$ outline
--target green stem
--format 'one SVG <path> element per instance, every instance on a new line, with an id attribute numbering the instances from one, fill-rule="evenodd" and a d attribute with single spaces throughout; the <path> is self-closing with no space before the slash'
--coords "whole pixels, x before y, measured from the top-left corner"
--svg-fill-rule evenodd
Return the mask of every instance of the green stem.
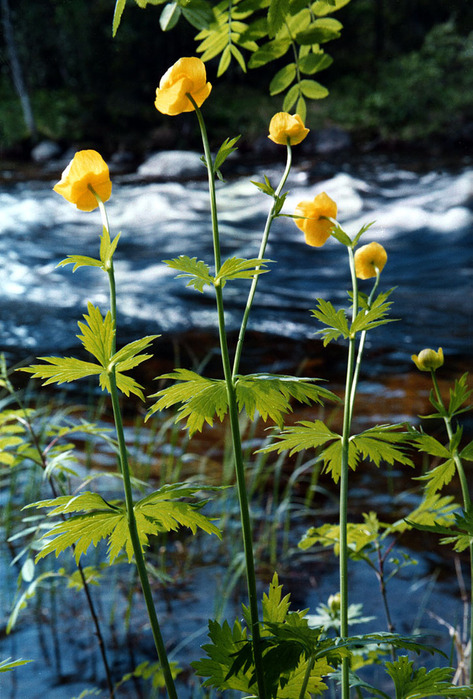
<path id="1" fill-rule="evenodd" d="M 248 497 L 245 480 L 245 472 L 235 388 L 231 368 L 226 334 L 222 287 L 216 284 L 215 288 L 218 318 L 220 347 L 229 408 L 229 414 L 239 502 L 246 570 L 255 669 L 259 695 L 259 699 L 265 699 L 266 695 L 262 657 L 255 566 L 254 560 L 252 528 Z M 192 97 L 188 95 L 189 100 L 193 103 L 200 128 L 208 174 L 215 267 L 215 273 L 217 276 L 221 266 L 221 260 L 214 172 L 214 168 L 206 128 L 202 114 Z"/>
<path id="2" fill-rule="evenodd" d="M 121 471 L 123 479 L 128 525 L 133 551 L 147 609 L 155 645 L 162 668 L 168 694 L 171 699 L 177 699 L 177 694 L 174 683 L 153 600 L 151 588 L 137 528 L 134 507 L 129 466 L 122 419 L 119 403 L 114 366 L 109 373 L 110 387 L 112 404 L 119 450 L 119 458 Z"/>
<path id="3" fill-rule="evenodd" d="M 117 388 L 115 365 L 108 369 L 108 375 L 110 383 L 110 392 L 119 451 L 119 463 L 123 481 L 128 525 L 136 566 L 140 580 L 149 618 L 156 649 L 161 666 L 166 686 L 170 699 L 177 699 L 177 694 L 165 646 L 160 629 L 140 540 L 136 522 L 127 450 Z M 110 309 L 114 331 L 111 354 L 113 355 L 116 349 L 117 314 L 116 309 L 116 288 L 113 263 L 111 260 L 106 269 L 109 281 L 110 297 Z M 102 218 L 104 230 L 104 235 L 110 236 L 108 218 L 104 204 L 95 191 L 91 188 L 97 199 Z"/>
<path id="4" fill-rule="evenodd" d="M 462 461 L 456 447 L 453 456 L 459 478 L 463 497 L 464 511 L 471 512 L 471 499 L 468 486 L 468 483 Z M 454 436 L 451 419 L 446 410 L 440 392 L 436 376 L 435 371 L 431 369 L 431 375 L 434 388 L 437 399 L 444 409 L 445 414 L 443 418 L 450 444 L 452 446 Z M 470 561 L 470 627 L 469 631 L 470 635 L 470 643 L 473 643 L 473 542 L 469 544 Z M 470 683 L 473 678 L 473 653 L 470 653 L 469 676 Z"/>
<path id="5" fill-rule="evenodd" d="M 292 149 L 289 142 L 287 145 L 287 157 L 285 170 L 277 188 L 275 191 L 273 204 L 267 217 L 258 255 L 259 260 L 263 259 L 267 244 L 272 223 L 277 216 L 278 199 L 287 180 L 292 164 Z M 260 274 L 255 274 L 252 281 L 240 329 L 234 360 L 233 365 L 233 379 L 238 373 L 239 367 L 247 325 Z M 259 264 L 255 269 L 259 269 Z"/>
<path id="6" fill-rule="evenodd" d="M 355 336 L 349 338 L 343 421 L 341 465 L 340 488 L 340 510 L 339 515 L 340 549 L 340 635 L 342 639 L 348 637 L 348 548 L 347 525 L 348 494 L 349 454 L 349 445 L 352 415 L 352 406 L 354 395 Z M 349 262 L 352 281 L 353 299 L 352 320 L 354 320 L 358 312 L 358 292 L 356 274 L 355 274 L 353 249 L 348 246 Z M 342 699 L 349 699 L 349 658 L 344 658 L 342 662 Z"/>
<path id="7" fill-rule="evenodd" d="M 354 403 L 356 395 L 356 391 L 364 348 L 367 331 L 363 330 L 360 335 L 358 350 L 354 372 L 349 403 L 350 415 L 350 422 L 352 418 Z M 380 279 L 380 271 L 376 268 L 376 279 L 367 302 L 368 308 L 370 310 Z"/>

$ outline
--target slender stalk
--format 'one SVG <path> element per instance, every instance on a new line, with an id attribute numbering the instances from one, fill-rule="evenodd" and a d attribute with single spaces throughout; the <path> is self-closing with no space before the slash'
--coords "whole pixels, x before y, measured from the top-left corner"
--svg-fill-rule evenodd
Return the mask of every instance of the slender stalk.
<path id="1" fill-rule="evenodd" d="M 168 694 L 171 699 L 177 699 L 177 694 L 158 620 L 140 541 L 136 523 L 128 459 L 120 408 L 114 368 L 109 372 L 112 405 L 119 448 L 119 461 L 123 480 L 129 531 L 135 559 L 135 563 L 141 583 L 156 649 L 162 668 Z"/>
<path id="2" fill-rule="evenodd" d="M 453 457 L 457 472 L 460 482 L 462 493 L 464 509 L 467 512 L 471 511 L 471 500 L 468 483 L 462 461 L 458 452 L 458 448 L 455 448 Z M 447 414 L 440 391 L 435 371 L 431 369 L 431 375 L 435 393 L 438 401 L 444 408 L 446 414 L 443 418 L 450 444 L 452 444 L 454 435 L 452 425 L 451 416 Z M 470 644 L 473 643 L 473 542 L 469 544 L 470 561 Z M 469 681 L 471 682 L 473 678 L 473 652 L 470 652 L 469 675 Z"/>
<path id="3" fill-rule="evenodd" d="M 222 286 L 215 286 L 219 331 L 219 338 L 224 376 L 226 384 L 236 477 L 239 502 L 245 560 L 253 645 L 253 650 L 259 699 L 265 699 L 266 695 L 262 657 L 255 567 L 253 547 L 252 525 L 245 479 L 245 472 L 235 388 L 231 367 L 226 334 Z M 201 112 L 192 97 L 188 95 L 189 100 L 193 103 L 200 128 L 208 173 L 215 269 L 216 276 L 221 268 L 221 259 L 214 172 L 213 163 L 205 123 Z"/>
<path id="4" fill-rule="evenodd" d="M 135 563 L 139 576 L 158 657 L 161 664 L 167 691 L 170 699 L 177 699 L 177 694 L 164 642 L 162 636 L 154 603 L 150 584 L 137 527 L 135 515 L 129 463 L 116 381 L 116 373 L 115 366 L 111 366 L 108 371 L 111 398 L 116 432 L 119 450 L 119 463 L 123 481 L 129 533 L 135 559 Z M 116 342 L 117 317 L 116 310 L 116 289 L 113 262 L 110 262 L 106 270 L 108 275 L 110 294 L 110 309 L 114 331 L 112 346 L 112 355 L 116 350 Z M 105 231 L 109 237 L 109 225 L 105 205 L 95 191 L 91 188 L 97 199 Z"/>
<path id="5" fill-rule="evenodd" d="M 340 489 L 340 510 L 339 514 L 340 546 L 340 635 L 342 639 L 348 637 L 348 548 L 347 525 L 348 495 L 349 454 L 349 444 L 352 415 L 352 406 L 354 399 L 355 337 L 350 337 L 349 342 L 345 391 L 342 442 Z M 352 320 L 356 317 L 358 310 L 358 290 L 354 264 L 354 256 L 352 247 L 348 247 L 349 261 L 352 283 L 353 297 Z M 342 662 L 342 699 L 349 699 L 349 658 L 344 658 Z"/>
<path id="6" fill-rule="evenodd" d="M 278 199 L 287 180 L 292 164 L 292 148 L 288 141 L 287 148 L 287 157 L 285 170 L 277 188 L 275 191 L 273 204 L 267 217 L 258 255 L 259 260 L 263 259 L 267 244 L 272 223 L 277 216 L 277 212 Z M 234 359 L 232 372 L 233 378 L 237 375 L 239 368 L 244 339 L 251 309 L 253 302 L 260 274 L 255 274 L 252 281 L 241 325 Z M 255 268 L 259 269 L 260 265 Z"/>

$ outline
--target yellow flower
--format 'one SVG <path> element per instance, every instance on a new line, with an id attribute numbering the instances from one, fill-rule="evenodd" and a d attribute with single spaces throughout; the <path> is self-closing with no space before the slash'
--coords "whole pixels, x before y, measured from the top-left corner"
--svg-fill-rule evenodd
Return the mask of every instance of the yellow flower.
<path id="1" fill-rule="evenodd" d="M 387 261 L 387 254 L 383 246 L 376 242 L 372 242 L 357 249 L 354 256 L 355 268 L 355 272 L 357 277 L 364 280 L 376 276 L 377 272 L 376 270 L 382 271 Z"/>
<path id="2" fill-rule="evenodd" d="M 109 168 L 99 153 L 94 150 L 83 150 L 77 152 L 72 160 L 62 174 L 60 182 L 55 185 L 53 189 L 68 201 L 74 204 L 82 211 L 91 211 L 98 207 L 97 199 L 89 187 L 93 188 L 102 201 L 106 201 L 110 198 L 112 187 L 109 174 Z"/>
<path id="3" fill-rule="evenodd" d="M 185 57 L 178 60 L 163 76 L 156 91 L 155 108 L 162 113 L 173 116 L 186 112 L 194 111 L 194 106 L 187 96 L 189 93 L 199 108 L 211 92 L 212 86 L 206 79 L 206 70 L 203 61 L 196 57 Z"/>
<path id="4" fill-rule="evenodd" d="M 309 245 L 317 247 L 322 247 L 329 237 L 334 223 L 322 217 L 336 218 L 337 214 L 337 205 L 324 191 L 322 193 L 316 196 L 313 201 L 303 201 L 298 204 L 296 208 L 296 213 L 306 218 L 295 218 L 294 220 L 297 226 L 304 232 L 305 238 L 305 242 Z"/>
<path id="5" fill-rule="evenodd" d="M 299 144 L 309 134 L 309 129 L 305 128 L 304 124 L 299 114 L 291 115 L 285 112 L 279 112 L 272 117 L 269 127 L 269 134 L 268 138 L 277 144 L 285 145 L 289 142 L 291 146 Z"/>
<path id="6" fill-rule="evenodd" d="M 436 353 L 433 349 L 428 348 L 423 350 L 417 355 L 412 355 L 411 358 L 420 371 L 434 371 L 443 365 L 444 361 L 443 349 L 440 347 Z"/>

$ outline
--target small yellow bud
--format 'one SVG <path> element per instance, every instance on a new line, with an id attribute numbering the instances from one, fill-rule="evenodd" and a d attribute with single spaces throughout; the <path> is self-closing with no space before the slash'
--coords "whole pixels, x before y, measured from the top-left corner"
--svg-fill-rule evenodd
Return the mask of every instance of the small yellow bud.
<path id="1" fill-rule="evenodd" d="M 437 352 L 432 349 L 426 348 L 421 351 L 418 355 L 412 355 L 411 358 L 420 371 L 434 371 L 444 364 L 444 357 L 442 348 L 439 348 Z"/>

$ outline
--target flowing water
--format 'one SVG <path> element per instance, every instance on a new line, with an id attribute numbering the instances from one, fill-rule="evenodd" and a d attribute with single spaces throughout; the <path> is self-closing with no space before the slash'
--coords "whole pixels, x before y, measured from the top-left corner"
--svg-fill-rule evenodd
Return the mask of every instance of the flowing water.
<path id="1" fill-rule="evenodd" d="M 473 167 L 469 164 L 415 169 L 380 158 L 342 165 L 335 173 L 308 162 L 293 170 L 284 211 L 291 214 L 298 202 L 325 190 L 339 205 L 339 220 L 348 233 L 355 234 L 364 223 L 376 221 L 364 238 L 381 242 L 388 251 L 388 263 L 382 275 L 383 288 L 395 287 L 393 315 L 403 320 L 375 330 L 367 350 L 383 349 L 383 367 L 408 368 L 410 355 L 426 346 L 443 347 L 446 354 L 471 364 L 473 328 L 472 305 L 473 277 Z M 55 267 L 68 254 L 98 256 L 99 213 L 80 213 L 51 191 L 52 181 L 4 183 L 0 187 L 0 347 L 16 359 L 48 352 L 62 352 L 76 346 L 77 321 L 86 310 L 86 299 L 107 308 L 108 289 L 106 277 L 96 269 Z M 212 246 L 206 182 L 139 182 L 131 175 L 114 178 L 114 190 L 108 209 L 113 233 L 122 233 L 116 257 L 120 339 L 125 342 L 146 334 L 215 329 L 216 319 L 212 294 L 191 289 L 160 261 L 184 254 L 212 263 Z M 1 657 L 35 657 L 35 663 L 1 677 L 2 699 L 33 699 L 44 696 L 69 699 L 103 679 L 81 596 L 66 590 L 50 597 L 46 592 L 11 637 L 0 636 Z M 251 326 L 273 336 L 307 340 L 318 329 L 309 312 L 318 296 L 346 306 L 349 281 L 346 254 L 339 244 L 331 240 L 321 249 L 308 248 L 291 219 L 281 217 L 274 225 L 266 254 L 271 260 L 271 273 L 261 276 Z M 172 598 L 159 602 L 165 637 L 175 643 L 175 657 L 182 662 L 198 657 L 198 648 L 205 640 L 207 618 L 215 613 L 214 601 L 208 594 L 209 584 L 229 586 L 225 571 L 205 548 L 187 583 L 175 586 Z M 429 608 L 443 617 L 458 620 L 463 610 L 457 584 L 435 552 L 422 551 L 414 580 L 403 574 L 393 582 L 394 616 L 400 619 L 399 633 L 428 628 L 438 641 L 440 624 L 422 612 Z M 234 175 L 217 189 L 224 256 L 255 257 L 270 201 L 251 184 L 251 179 L 262 179 L 262 171 Z M 154 657 L 139 599 L 135 599 L 135 634 L 127 642 L 121 624 L 135 582 L 118 573 L 117 582 L 98 595 L 101 617 L 118 620 L 104 625 L 116 677 L 142 659 Z M 299 554 L 296 563 L 283 571 L 296 608 L 318 607 L 338 586 L 335 560 Z M 374 573 L 355 564 L 351 573 L 355 601 L 364 603 L 364 614 L 382 617 Z M 228 328 L 238 328 L 246 297 L 245 281 L 225 286 Z M 1 564 L 2 614 L 8 615 L 18 569 Z M 369 472 L 352 486 L 351 498 L 360 500 L 360 513 L 373 496 Z M 390 497 L 384 480 L 370 507 L 386 504 Z M 274 185 L 282 170 L 272 165 L 265 171 Z M 360 388 L 374 395 L 381 390 L 374 380 Z M 294 524 L 294 543 L 308 523 Z M 400 552 L 415 556 L 415 541 L 409 549 Z M 265 512 L 257 512 L 257 522 L 265 522 Z M 119 696 L 139 696 L 123 692 Z"/>
<path id="2" fill-rule="evenodd" d="M 393 315 L 402 321 L 377 330 L 371 342 L 390 349 L 394 357 L 406 358 L 426 345 L 443 346 L 445 353 L 471 355 L 473 326 L 472 315 L 473 265 L 473 167 L 469 166 L 418 173 L 380 160 L 356 166 L 343 165 L 338 173 L 323 179 L 319 170 L 309 164 L 294 171 L 289 183 L 290 191 L 284 211 L 291 214 L 298 202 L 325 190 L 339 205 L 339 222 L 352 235 L 365 223 L 376 222 L 364 237 L 366 242 L 376 239 L 387 248 L 389 259 L 382 277 L 383 288 L 395 287 Z M 72 272 L 72 267 L 55 267 L 67 254 L 98 255 L 99 213 L 82 213 L 51 191 L 52 181 L 0 186 L 0 347 L 20 354 L 62 350 L 76 343 L 77 320 L 84 313 L 87 299 L 107 307 L 107 277 L 91 267 Z M 142 332 L 150 334 L 215 327 L 216 319 L 211 289 L 201 294 L 187 287 L 162 261 L 182 254 L 213 262 L 206 182 L 134 183 L 128 178 L 117 179 L 108 209 L 113 233 L 122 232 L 116 263 L 121 340 L 135 338 Z M 265 256 L 273 260 L 270 273 L 261 277 L 251 327 L 290 338 L 312 337 L 317 328 L 309 312 L 318 296 L 346 306 L 349 278 L 346 256 L 340 245 L 332 240 L 321 249 L 306 247 L 302 234 L 290 219 L 284 217 L 275 222 Z M 221 220 L 221 238 L 225 256 L 255 257 L 270 200 L 249 181 L 262 178 L 261 172 L 234 178 L 219 188 L 218 197 Z M 225 287 L 228 327 L 238 327 L 245 301 L 246 282 L 237 282 Z M 274 185 L 281 173 L 272 165 L 268 173 Z"/>

